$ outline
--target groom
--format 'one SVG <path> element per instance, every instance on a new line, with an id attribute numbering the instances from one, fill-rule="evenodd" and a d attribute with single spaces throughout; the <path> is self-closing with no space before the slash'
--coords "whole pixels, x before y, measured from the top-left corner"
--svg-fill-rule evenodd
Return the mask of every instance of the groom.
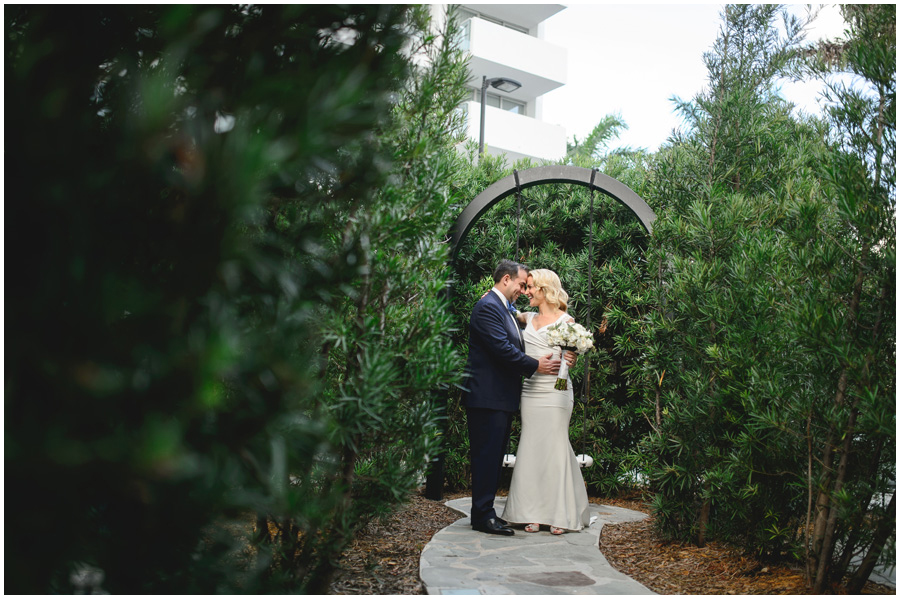
<path id="1" fill-rule="evenodd" d="M 463 401 L 467 413 L 472 479 L 472 497 L 471 520 L 473 529 L 490 534 L 513 535 L 514 531 L 496 514 L 493 505 L 501 474 L 503 455 L 507 445 L 513 416 L 518 411 L 523 377 L 531 377 L 535 372 L 552 375 L 558 372 L 560 361 L 549 354 L 537 360 L 524 354 L 524 344 L 515 314 L 514 302 L 525 289 L 528 270 L 524 265 L 503 259 L 493 273 L 494 287 L 479 300 L 472 311 L 469 328 L 469 350 L 466 372 L 468 376 Z"/>

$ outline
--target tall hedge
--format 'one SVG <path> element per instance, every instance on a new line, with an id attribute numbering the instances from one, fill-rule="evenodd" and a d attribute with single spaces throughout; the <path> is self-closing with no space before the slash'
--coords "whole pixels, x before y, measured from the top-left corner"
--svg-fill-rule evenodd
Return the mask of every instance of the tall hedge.
<path id="1" fill-rule="evenodd" d="M 427 390 L 454 382 L 458 366 L 454 352 L 434 341 L 447 324 L 440 317 L 443 252 L 434 231 L 446 230 L 447 194 L 441 174 L 452 168 L 463 59 L 444 36 L 431 32 L 427 10 L 390 5 L 200 6 L 108 6 L 78 7 L 17 6 L 5 11 L 7 247 L 17 249 L 7 262 L 5 396 L 6 590 L 17 594 L 102 590 L 115 593 L 323 592 L 339 553 L 366 519 L 397 504 L 415 486 L 433 445 L 436 416 Z M 433 67 L 416 68 L 421 52 L 432 53 Z M 254 545 L 245 544 L 256 522 Z"/>
<path id="2" fill-rule="evenodd" d="M 691 127 L 660 153 L 648 192 L 666 205 L 657 222 L 648 261 L 660 304 L 643 321 L 647 360 L 634 371 L 643 375 L 644 400 L 657 411 L 653 431 L 635 452 L 635 462 L 647 464 L 659 530 L 667 536 L 701 544 L 711 538 L 736 542 L 763 556 L 806 561 L 809 584 L 817 593 L 841 584 L 857 593 L 876 563 L 888 561 L 892 553 L 895 426 L 894 318 L 895 234 L 893 214 L 895 191 L 894 9 L 845 10 L 856 19 L 837 65 L 860 75 L 866 84 L 852 88 L 832 85 L 827 121 L 798 117 L 777 95 L 778 76 L 803 71 L 812 52 L 800 44 L 799 24 L 787 19 L 786 37 L 779 35 L 782 7 L 730 5 L 723 12 L 723 27 L 714 49 L 706 57 L 710 75 L 707 92 L 682 105 Z"/>

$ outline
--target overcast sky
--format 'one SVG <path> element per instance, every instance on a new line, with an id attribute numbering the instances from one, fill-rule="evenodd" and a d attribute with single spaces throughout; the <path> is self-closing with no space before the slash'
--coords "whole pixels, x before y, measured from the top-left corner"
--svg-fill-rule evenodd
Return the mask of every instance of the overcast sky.
<path id="1" fill-rule="evenodd" d="M 566 4 L 567 8 L 545 22 L 545 40 L 568 49 L 568 77 L 566 85 L 545 95 L 543 121 L 565 126 L 569 142 L 575 134 L 580 139 L 585 138 L 604 115 L 620 113 L 629 127 L 610 147 L 627 146 L 655 151 L 681 122 L 673 110 L 672 95 L 687 100 L 692 98 L 705 86 L 707 73 L 702 60 L 703 53 L 711 49 L 721 24 L 722 4 L 631 4 Z M 836 5 L 823 6 L 815 25 L 807 34 L 807 40 L 842 37 L 844 24 Z M 783 96 L 809 112 L 816 110 L 817 86 L 786 83 L 782 87 Z M 805 15 L 806 5 L 791 6 L 796 15 Z"/>

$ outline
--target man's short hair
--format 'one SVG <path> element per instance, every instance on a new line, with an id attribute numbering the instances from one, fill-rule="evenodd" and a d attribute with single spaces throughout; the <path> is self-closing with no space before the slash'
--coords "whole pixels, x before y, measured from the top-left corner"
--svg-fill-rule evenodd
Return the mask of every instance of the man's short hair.
<path id="1" fill-rule="evenodd" d="M 493 274 L 494 283 L 498 283 L 505 275 L 509 275 L 514 279 L 518 276 L 519 270 L 525 270 L 526 274 L 529 270 L 528 267 L 524 265 L 507 259 L 503 259 L 498 264 Z"/>

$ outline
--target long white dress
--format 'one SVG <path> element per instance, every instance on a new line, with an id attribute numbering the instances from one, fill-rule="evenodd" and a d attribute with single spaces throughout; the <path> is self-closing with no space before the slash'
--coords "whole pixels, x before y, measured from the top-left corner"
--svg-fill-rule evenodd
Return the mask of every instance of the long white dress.
<path id="1" fill-rule="evenodd" d="M 587 494 L 582 475 L 569 439 L 569 421 L 572 413 L 574 400 L 571 379 L 565 392 L 554 389 L 557 376 L 536 373 L 524 381 L 521 398 L 521 412 L 522 428 L 509 494 L 502 518 L 513 523 L 538 523 L 572 531 L 580 530 L 590 523 Z M 536 331 L 533 325 L 534 312 L 525 312 L 528 321 L 523 332 L 526 354 L 537 359 L 559 349 L 548 346 L 546 329 L 556 323 L 551 323 Z M 564 313 L 556 322 L 567 320 L 571 317 Z"/>

